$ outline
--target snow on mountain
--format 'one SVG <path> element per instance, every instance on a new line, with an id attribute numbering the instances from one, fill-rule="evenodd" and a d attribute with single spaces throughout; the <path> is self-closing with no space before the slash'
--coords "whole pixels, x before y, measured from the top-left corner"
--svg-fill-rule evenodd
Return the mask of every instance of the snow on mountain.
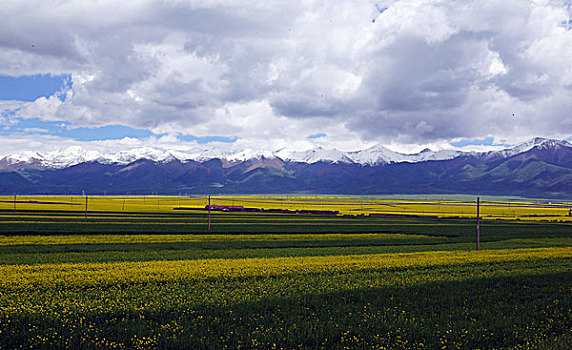
<path id="1" fill-rule="evenodd" d="M 157 162 L 166 162 L 172 160 L 179 159 L 169 151 L 165 151 L 152 148 L 148 147 L 143 147 L 141 148 L 137 148 L 127 151 L 121 151 L 107 156 L 102 160 L 107 163 L 117 163 L 124 164 L 132 162 L 141 159 L 146 159 L 151 160 Z"/>
<path id="2" fill-rule="evenodd" d="M 26 151 L 19 153 L 15 154 L 11 154 L 2 159 L 11 164 L 21 163 L 25 163 L 30 164 L 39 161 L 44 158 L 39 153 L 31 151 Z"/>
<path id="3" fill-rule="evenodd" d="M 255 150 L 248 148 L 239 152 L 225 155 L 224 158 L 229 161 L 243 161 L 255 159 L 270 158 L 275 158 L 275 154 L 271 151 L 261 150 Z"/>
<path id="4" fill-rule="evenodd" d="M 290 155 L 292 152 L 293 151 L 286 148 L 280 148 L 282 149 L 276 150 L 273 152 L 274 156 L 283 160 L 289 159 Z"/>
<path id="5" fill-rule="evenodd" d="M 511 157 L 528 151 L 534 149 L 555 149 L 559 147 L 572 147 L 572 144 L 564 140 L 559 140 L 549 139 L 537 137 L 531 140 L 503 150 L 497 151 L 488 152 L 484 154 L 485 159 L 499 159 Z"/>
<path id="6" fill-rule="evenodd" d="M 87 150 L 79 146 L 72 146 L 67 148 L 53 151 L 43 154 L 42 165 L 50 167 L 61 168 L 80 163 L 94 161 L 101 158 L 102 154 L 96 151 Z"/>
<path id="7" fill-rule="evenodd" d="M 325 149 L 321 147 L 317 147 L 306 151 L 295 151 L 287 152 L 282 150 L 280 159 L 281 158 L 286 161 L 295 162 L 301 162 L 310 164 L 322 161 L 324 162 L 341 163 L 353 163 L 353 160 L 345 153 L 335 149 Z"/>
<path id="8" fill-rule="evenodd" d="M 434 151 L 427 149 L 415 154 L 404 154 L 393 151 L 381 145 L 377 145 L 364 150 L 347 152 L 319 147 L 304 151 L 293 151 L 286 148 L 273 151 L 264 150 L 246 149 L 240 151 L 216 148 L 199 148 L 187 151 L 158 149 L 149 147 L 134 148 L 130 150 L 107 154 L 103 154 L 97 151 L 87 150 L 79 146 L 73 146 L 43 153 L 28 151 L 12 154 L 0 159 L 0 164 L 17 165 L 36 165 L 49 168 L 63 168 L 82 163 L 95 161 L 105 164 L 127 164 L 140 159 L 147 159 L 157 162 L 168 162 L 174 160 L 178 160 L 182 162 L 195 161 L 201 162 L 217 158 L 232 162 L 277 158 L 290 162 L 316 163 L 320 162 L 343 163 L 369 165 L 380 165 L 394 163 L 408 162 L 412 163 L 433 160 L 443 160 L 452 159 L 464 154 L 468 154 L 486 159 L 498 159 L 510 157 L 534 149 L 555 149 L 559 147 L 572 147 L 572 144 L 566 141 L 538 138 L 503 150 L 480 153 L 451 150 Z"/>
<path id="9" fill-rule="evenodd" d="M 179 153 L 184 154 L 184 157 L 178 157 L 179 160 L 183 161 L 188 161 L 192 160 L 202 162 L 212 159 L 219 158 L 219 159 L 224 158 L 223 154 L 220 150 L 214 149 L 198 149 L 187 152 L 180 151 Z"/>
<path id="10" fill-rule="evenodd" d="M 391 163 L 412 162 L 410 163 L 432 160 L 441 160 L 452 159 L 462 154 L 464 152 L 452 150 L 448 150 L 434 151 L 427 149 L 415 154 L 404 154 L 392 151 L 389 149 L 381 145 L 376 145 L 365 150 L 353 152 L 350 152 L 348 155 L 355 163 L 371 165 L 378 165 Z"/>
<path id="11" fill-rule="evenodd" d="M 385 164 L 393 162 L 397 162 L 403 159 L 404 155 L 390 150 L 382 145 L 376 145 L 364 150 L 351 152 L 348 153 L 348 156 L 356 163 L 367 165 L 378 165 Z"/>
<path id="12" fill-rule="evenodd" d="M 407 160 L 403 161 L 414 162 L 418 162 L 434 160 L 444 160 L 453 159 L 465 153 L 461 151 L 451 150 L 444 150 L 434 151 L 426 149 L 416 154 L 407 155 Z"/>
<path id="13" fill-rule="evenodd" d="M 102 157 L 101 153 L 94 151 L 90 151 L 78 146 L 74 146 L 66 148 L 59 149 L 41 154 L 37 152 L 26 151 L 19 153 L 6 156 L 2 160 L 8 164 L 19 164 L 17 163 L 34 164 L 44 167 L 53 168 L 61 168 L 80 163 L 92 161 L 99 159 Z"/>
<path id="14" fill-rule="evenodd" d="M 72 146 L 67 148 L 59 149 L 40 154 L 36 152 L 23 152 L 16 154 L 12 154 L 3 158 L 4 161 L 9 164 L 26 163 L 30 164 L 33 163 L 49 168 L 63 168 L 82 163 L 96 161 L 103 164 L 127 164 L 139 159 L 147 159 L 158 162 L 165 162 L 171 160 L 183 158 L 184 153 L 173 151 L 163 151 L 147 147 L 118 152 L 104 155 L 97 151 L 87 150 L 79 146 Z"/>

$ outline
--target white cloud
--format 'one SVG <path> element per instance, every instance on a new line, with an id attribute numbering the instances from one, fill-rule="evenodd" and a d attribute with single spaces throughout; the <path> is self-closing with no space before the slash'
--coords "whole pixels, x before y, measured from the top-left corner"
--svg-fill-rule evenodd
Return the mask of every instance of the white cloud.
<path id="1" fill-rule="evenodd" d="M 75 126 L 96 126 L 119 123 L 160 133 L 232 136 L 240 138 L 235 144 L 279 148 L 282 144 L 306 149 L 315 145 L 355 148 L 379 142 L 390 145 L 438 145 L 454 139 L 494 136 L 498 139 L 523 139 L 532 136 L 569 137 L 572 131 L 572 32 L 569 25 L 572 15 L 565 1 L 479 0 L 456 2 L 437 0 L 378 1 L 379 12 L 373 1 L 206 1 L 107 1 L 5 0 L 0 7 L 0 74 L 21 75 L 47 73 L 72 75 L 73 88 L 63 103 L 53 96 L 25 104 L 1 102 L 3 111 L 19 106 L 21 117 L 69 121 Z M 309 140 L 306 135 L 324 133 L 328 136 Z"/>

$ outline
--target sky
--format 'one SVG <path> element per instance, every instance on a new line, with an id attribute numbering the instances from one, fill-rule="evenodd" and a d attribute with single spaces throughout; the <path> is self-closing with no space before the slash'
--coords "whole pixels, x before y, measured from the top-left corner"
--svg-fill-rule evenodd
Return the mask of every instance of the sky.
<path id="1" fill-rule="evenodd" d="M 298 150 L 320 147 L 351 151 L 381 144 L 400 152 L 415 152 L 425 148 L 489 149 L 514 144 L 537 137 L 572 140 L 572 0 L 476 0 L 472 1 L 410 0 L 355 1 L 349 0 L 254 1 L 206 0 L 117 0 L 3 0 L 0 6 L 0 112 L 0 155 L 25 151 L 45 151 L 77 145 L 107 153 L 142 146 L 179 149 L 212 148 L 277 150 L 285 147 Z"/>

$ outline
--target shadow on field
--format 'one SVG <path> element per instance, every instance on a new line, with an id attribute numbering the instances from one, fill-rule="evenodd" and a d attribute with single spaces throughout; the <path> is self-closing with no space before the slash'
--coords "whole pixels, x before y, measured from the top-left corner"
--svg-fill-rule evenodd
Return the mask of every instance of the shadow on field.
<path id="1" fill-rule="evenodd" d="M 572 299 L 571 295 L 572 271 L 562 273 L 486 278 L 475 278 L 464 281 L 435 282 L 403 287 L 395 286 L 355 289 L 348 285 L 348 290 L 319 293 L 300 293 L 279 298 L 280 291 L 258 297 L 255 302 L 225 302 L 225 297 L 216 302 L 205 298 L 203 304 L 185 306 L 184 302 L 169 308 L 152 311 L 148 309 L 121 311 L 81 314 L 70 313 L 37 317 L 14 314 L 9 321 L 1 319 L 2 333 L 0 348 L 12 349 L 21 346 L 36 348 L 76 348 L 91 349 L 116 346 L 128 348 L 165 349 L 279 348 L 328 349 L 395 348 L 399 349 L 438 348 L 527 348 L 568 349 L 572 344 Z M 256 282 L 249 278 L 227 281 L 226 292 L 230 294 Z M 264 277 L 261 285 L 272 285 L 275 281 L 270 277 Z M 188 289 L 196 287 L 189 281 Z"/>

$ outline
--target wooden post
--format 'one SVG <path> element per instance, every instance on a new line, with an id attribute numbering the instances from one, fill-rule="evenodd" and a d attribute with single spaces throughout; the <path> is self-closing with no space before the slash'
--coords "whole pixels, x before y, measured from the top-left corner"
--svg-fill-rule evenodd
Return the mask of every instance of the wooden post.
<path id="1" fill-rule="evenodd" d="M 476 250 L 479 251 L 480 247 L 480 205 L 480 199 L 481 198 L 477 197 L 477 221 L 476 230 L 477 228 L 476 235 Z"/>
<path id="2" fill-rule="evenodd" d="M 211 213 L 210 215 L 211 209 L 211 203 L 210 194 L 208 197 L 208 229 L 210 232 L 211 222 Z"/>
<path id="3" fill-rule="evenodd" d="M 16 193 L 14 193 L 14 214 L 16 214 L 16 209 L 17 197 Z"/>
<path id="4" fill-rule="evenodd" d="M 88 217 L 88 197 L 86 194 L 85 199 L 85 220 L 87 223 Z"/>

